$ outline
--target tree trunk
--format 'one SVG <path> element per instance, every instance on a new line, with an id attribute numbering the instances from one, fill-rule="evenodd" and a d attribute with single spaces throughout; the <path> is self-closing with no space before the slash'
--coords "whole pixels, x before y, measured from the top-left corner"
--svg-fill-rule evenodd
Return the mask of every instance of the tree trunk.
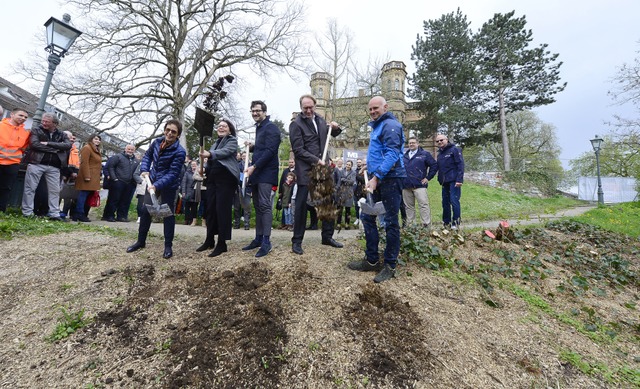
<path id="1" fill-rule="evenodd" d="M 504 89 L 501 88 L 499 92 L 499 117 L 501 134 L 503 150 L 503 157 L 504 171 L 508 173 L 511 169 L 511 159 L 509 147 L 509 141 L 507 133 L 506 118 L 504 96 Z"/>

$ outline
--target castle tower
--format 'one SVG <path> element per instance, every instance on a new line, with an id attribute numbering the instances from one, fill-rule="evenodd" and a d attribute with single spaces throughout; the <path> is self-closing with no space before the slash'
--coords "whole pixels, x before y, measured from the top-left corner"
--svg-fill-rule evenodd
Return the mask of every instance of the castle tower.
<path id="1" fill-rule="evenodd" d="M 311 94 L 316 98 L 317 102 L 316 107 L 316 111 L 321 115 L 326 117 L 326 112 L 329 100 L 330 100 L 330 95 L 332 84 L 331 75 L 325 72 L 316 72 L 311 75 L 310 85 L 311 89 Z"/>
<path id="2" fill-rule="evenodd" d="M 381 84 L 382 95 L 387 101 L 389 108 L 402 124 L 404 123 L 407 106 L 405 92 L 405 85 L 407 73 L 406 70 L 406 65 L 401 61 L 392 61 L 383 65 L 381 77 L 382 86 Z"/>

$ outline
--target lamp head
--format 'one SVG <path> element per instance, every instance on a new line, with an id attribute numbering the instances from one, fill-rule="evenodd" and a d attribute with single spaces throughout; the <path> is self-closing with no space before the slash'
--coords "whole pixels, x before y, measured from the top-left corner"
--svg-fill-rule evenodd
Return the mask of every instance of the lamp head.
<path id="1" fill-rule="evenodd" d="M 590 140 L 591 143 L 594 151 L 596 152 L 600 151 L 601 145 L 603 141 L 604 140 L 597 135 L 595 135 L 595 138 Z"/>
<path id="2" fill-rule="evenodd" d="M 66 23 L 55 18 L 51 17 L 44 25 L 46 28 L 47 45 L 46 50 L 53 54 L 63 57 L 77 38 L 82 34 L 82 32 Z M 67 14 L 65 14 L 64 20 L 69 22 L 70 18 Z"/>

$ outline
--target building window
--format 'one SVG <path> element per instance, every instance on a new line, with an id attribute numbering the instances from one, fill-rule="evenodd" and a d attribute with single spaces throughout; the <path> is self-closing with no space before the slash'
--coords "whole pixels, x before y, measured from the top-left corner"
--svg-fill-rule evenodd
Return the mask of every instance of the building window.
<path id="1" fill-rule="evenodd" d="M 396 78 L 395 80 L 395 84 L 394 86 L 396 87 L 393 89 L 397 91 L 400 90 L 400 83 L 399 79 Z"/>
<path id="2" fill-rule="evenodd" d="M 324 98 L 323 88 L 321 87 L 318 88 L 318 93 L 317 97 L 320 98 Z"/>

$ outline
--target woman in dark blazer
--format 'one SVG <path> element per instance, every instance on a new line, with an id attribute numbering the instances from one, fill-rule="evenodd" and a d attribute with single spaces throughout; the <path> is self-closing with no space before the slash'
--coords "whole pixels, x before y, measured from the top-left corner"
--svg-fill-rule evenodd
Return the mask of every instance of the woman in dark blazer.
<path id="1" fill-rule="evenodd" d="M 218 138 L 214 143 L 209 151 L 201 151 L 200 156 L 208 159 L 206 169 L 207 207 L 205 216 L 207 232 L 204 243 L 195 250 L 199 252 L 214 248 L 208 257 L 215 257 L 227 251 L 226 241 L 231 240 L 232 224 L 232 207 L 234 195 L 239 183 L 240 172 L 236 157 L 238 146 L 234 124 L 228 120 L 222 119 L 218 125 L 217 130 Z M 218 235 L 218 245 L 215 244 L 215 235 Z"/>

